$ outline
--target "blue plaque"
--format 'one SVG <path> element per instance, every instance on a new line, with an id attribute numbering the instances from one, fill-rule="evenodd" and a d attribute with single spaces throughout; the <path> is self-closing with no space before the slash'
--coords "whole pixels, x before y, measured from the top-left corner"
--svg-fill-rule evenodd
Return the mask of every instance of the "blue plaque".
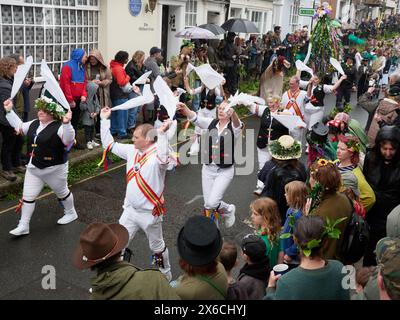
<path id="1" fill-rule="evenodd" d="M 129 5 L 130 13 L 134 16 L 138 16 L 141 11 L 142 5 L 142 0 L 131 0 L 129 1 Z"/>

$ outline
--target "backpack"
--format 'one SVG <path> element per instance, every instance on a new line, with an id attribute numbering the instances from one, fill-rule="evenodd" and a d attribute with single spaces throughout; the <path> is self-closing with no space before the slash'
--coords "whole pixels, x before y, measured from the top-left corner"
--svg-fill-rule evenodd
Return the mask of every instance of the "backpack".
<path id="1" fill-rule="evenodd" d="M 351 203 L 353 210 L 348 223 L 344 231 L 341 246 L 341 253 L 344 264 L 352 264 L 360 260 L 363 256 L 365 252 L 366 247 L 370 237 L 370 229 L 366 221 L 358 214 L 354 208 L 352 201 L 349 199 Z"/>

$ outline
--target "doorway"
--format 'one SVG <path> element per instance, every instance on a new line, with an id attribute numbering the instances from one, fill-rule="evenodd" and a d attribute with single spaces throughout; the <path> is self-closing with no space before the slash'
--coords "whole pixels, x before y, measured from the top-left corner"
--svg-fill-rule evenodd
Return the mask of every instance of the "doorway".
<path id="1" fill-rule="evenodd" d="M 166 64 L 167 60 L 168 44 L 169 24 L 169 6 L 167 5 L 163 5 L 162 8 L 162 28 L 161 45 L 163 60 L 163 61 L 164 66 L 168 66 Z"/>

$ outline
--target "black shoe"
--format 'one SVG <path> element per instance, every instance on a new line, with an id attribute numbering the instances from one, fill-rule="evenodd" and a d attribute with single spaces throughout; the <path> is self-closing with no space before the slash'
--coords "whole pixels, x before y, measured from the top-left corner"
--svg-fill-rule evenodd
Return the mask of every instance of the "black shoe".
<path id="1" fill-rule="evenodd" d="M 20 166 L 13 168 L 12 172 L 13 171 L 15 173 L 25 173 L 26 171 L 26 167 L 21 165 L 22 166 Z"/>
<path id="2" fill-rule="evenodd" d="M 16 180 L 17 178 L 17 176 L 11 171 L 2 171 L 1 174 L 5 179 L 12 182 Z"/>

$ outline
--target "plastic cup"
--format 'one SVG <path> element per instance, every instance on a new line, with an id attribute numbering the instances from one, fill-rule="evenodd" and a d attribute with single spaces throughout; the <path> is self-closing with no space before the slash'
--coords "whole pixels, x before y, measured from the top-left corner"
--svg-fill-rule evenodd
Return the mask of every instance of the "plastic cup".
<path id="1" fill-rule="evenodd" d="M 276 276 L 277 275 L 279 274 L 282 275 L 289 271 L 289 266 L 286 264 L 278 264 L 273 267 L 273 270 Z"/>

